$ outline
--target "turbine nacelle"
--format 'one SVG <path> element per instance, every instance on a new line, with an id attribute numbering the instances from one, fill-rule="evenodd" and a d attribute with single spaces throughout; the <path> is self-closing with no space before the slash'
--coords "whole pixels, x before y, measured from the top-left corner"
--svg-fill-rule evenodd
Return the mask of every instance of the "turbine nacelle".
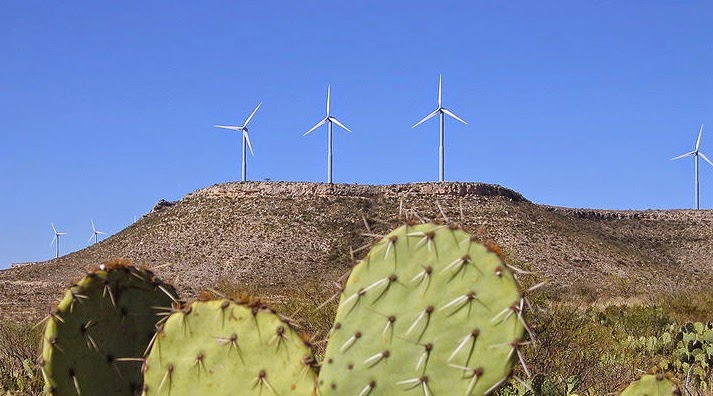
<path id="1" fill-rule="evenodd" d="M 54 235 L 52 240 L 50 244 L 50 246 L 54 245 L 56 242 L 56 254 L 55 258 L 59 257 L 59 243 L 60 243 L 59 239 L 62 235 L 66 235 L 68 233 L 64 232 L 59 232 L 52 222 L 51 225 Z"/>
<path id="2" fill-rule="evenodd" d="M 439 181 L 444 181 L 444 159 L 445 155 L 444 150 L 444 131 L 445 125 L 444 119 L 446 115 L 466 125 L 467 125 L 467 122 L 449 110 L 443 107 L 442 102 L 442 76 L 439 74 L 439 80 L 437 102 L 438 107 L 433 111 L 412 126 L 412 129 L 429 120 L 437 115 L 441 115 L 441 120 L 439 128 Z"/>
<path id="3" fill-rule="evenodd" d="M 93 222 L 93 220 L 91 220 L 92 230 L 93 230 L 92 234 L 87 241 L 87 243 L 91 241 L 92 239 L 92 237 L 95 241 L 95 244 L 98 240 L 98 235 L 105 235 L 108 233 L 101 231 L 98 230 Z"/>
<path id="4" fill-rule="evenodd" d="M 700 150 L 700 146 L 702 135 L 703 125 L 701 125 L 698 136 L 696 140 L 695 146 L 694 150 L 680 155 L 670 159 L 675 160 L 691 156 L 695 157 L 694 166 L 694 179 L 695 199 L 695 203 L 696 209 L 700 209 L 699 198 L 700 194 L 699 183 L 699 172 L 698 159 L 699 155 L 702 158 L 712 166 L 713 166 L 713 162 L 702 152 Z"/>
<path id="5" fill-rule="evenodd" d="M 241 137 L 243 145 L 243 152 L 241 169 L 241 177 L 242 181 L 245 181 L 247 176 L 247 168 L 245 154 L 246 145 L 253 157 L 254 153 L 248 132 L 248 125 L 255 115 L 258 110 L 261 106 L 262 102 L 260 102 L 248 117 L 242 125 L 238 126 L 218 125 L 214 125 L 214 127 L 224 129 L 236 131 L 241 133 Z"/>
<path id="6" fill-rule="evenodd" d="M 341 122 L 335 117 L 331 115 L 331 83 L 327 88 L 326 111 L 325 117 L 318 122 L 311 128 L 302 135 L 305 136 L 314 131 L 326 123 L 328 126 L 328 151 L 327 158 L 328 156 L 327 165 L 327 182 L 332 184 L 332 146 L 333 142 L 332 137 L 332 124 L 335 124 L 348 132 L 352 132 L 348 127 Z"/>
<path id="7" fill-rule="evenodd" d="M 439 114 L 444 114 L 449 116 L 466 125 L 468 125 L 466 121 L 459 117 L 451 111 L 443 107 L 442 102 L 442 77 L 443 76 L 439 75 L 439 79 L 438 94 L 437 102 L 438 108 L 411 127 L 414 128 L 419 125 L 432 118 Z"/>
<path id="8" fill-rule="evenodd" d="M 703 125 L 701 125 L 696 141 L 694 150 L 680 155 L 670 159 L 672 160 L 676 160 L 687 157 L 692 156 L 696 156 L 696 157 L 700 156 L 702 158 L 711 165 L 713 166 L 713 162 L 702 152 L 700 150 L 700 146 L 702 135 Z"/>

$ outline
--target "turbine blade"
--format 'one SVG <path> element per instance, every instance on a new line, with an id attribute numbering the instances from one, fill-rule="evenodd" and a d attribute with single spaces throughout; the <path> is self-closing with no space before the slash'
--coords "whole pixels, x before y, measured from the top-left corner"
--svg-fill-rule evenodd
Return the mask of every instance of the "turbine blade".
<path id="1" fill-rule="evenodd" d="M 678 156 L 673 158 L 671 158 L 671 160 L 675 160 L 690 156 L 697 154 L 695 153 L 697 152 L 693 151 Z"/>
<path id="2" fill-rule="evenodd" d="M 263 102 L 260 102 L 253 111 L 243 124 L 243 128 L 247 127 L 248 124 L 254 116 L 260 107 L 262 103 Z"/>
<path id="3" fill-rule="evenodd" d="M 331 84 L 329 85 L 328 86 L 327 96 L 326 107 L 326 117 L 328 118 L 330 115 L 331 88 Z"/>
<path id="4" fill-rule="evenodd" d="M 696 153 L 699 149 L 700 144 L 702 135 L 703 128 L 703 124 L 702 124 L 699 130 L 699 132 L 695 147 L 695 148 Z"/>
<path id="5" fill-rule="evenodd" d="M 706 156 L 701 152 L 697 153 L 707 162 L 713 166 L 713 162 L 710 161 L 712 160 L 709 160 L 707 156 Z"/>
<path id="6" fill-rule="evenodd" d="M 246 141 L 248 147 L 252 156 L 254 156 L 254 154 L 250 139 L 248 134 L 247 131 L 243 130 L 243 136 Z"/>
<path id="7" fill-rule="evenodd" d="M 93 222 L 93 218 L 91 221 L 92 228 L 94 233 L 96 233 L 96 231 L 97 231 L 94 223 Z"/>
<path id="8" fill-rule="evenodd" d="M 230 126 L 218 125 L 214 125 L 214 127 L 219 128 L 226 129 L 230 130 L 239 131 L 243 129 L 243 126 Z"/>
<path id="9" fill-rule="evenodd" d="M 99 234 L 108 234 L 106 232 L 100 231 L 97 230 L 96 233 Z"/>
<path id="10" fill-rule="evenodd" d="M 335 118 L 333 117 L 329 117 L 329 121 L 330 120 L 342 128 L 349 132 L 353 132 L 351 130 Z"/>
<path id="11" fill-rule="evenodd" d="M 438 107 L 441 108 L 442 106 L 442 75 L 439 74 L 439 79 L 438 98 Z"/>
<path id="12" fill-rule="evenodd" d="M 87 241 L 87 243 L 91 242 L 91 241 L 94 237 L 96 234 L 97 233 L 93 233 L 89 238 Z"/>
<path id="13" fill-rule="evenodd" d="M 424 118 L 412 126 L 412 128 L 414 128 L 433 117 L 437 115 L 440 109 L 440 108 L 435 110 Z"/>
<path id="14" fill-rule="evenodd" d="M 450 111 L 444 108 L 441 110 L 446 114 L 457 120 L 466 125 L 467 125 L 467 122 L 462 119 Z"/>
<path id="15" fill-rule="evenodd" d="M 55 224 L 51 223 L 51 226 L 55 234 L 57 234 L 57 230 L 54 225 Z"/>
<path id="16" fill-rule="evenodd" d="M 304 132 L 303 137 L 312 132 L 321 126 L 324 125 L 325 122 L 327 122 L 328 118 L 325 118 L 318 122 L 318 123 L 305 133 Z"/>
<path id="17" fill-rule="evenodd" d="M 50 244 L 51 247 L 55 242 L 57 238 L 57 237 L 56 233 L 53 238 L 51 243 Z"/>

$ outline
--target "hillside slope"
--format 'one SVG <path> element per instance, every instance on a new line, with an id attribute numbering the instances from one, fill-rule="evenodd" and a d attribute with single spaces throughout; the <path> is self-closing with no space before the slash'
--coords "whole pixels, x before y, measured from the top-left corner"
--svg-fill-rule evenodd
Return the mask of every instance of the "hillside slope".
<path id="1" fill-rule="evenodd" d="M 54 260 L 0 271 L 0 317 L 35 320 L 45 315 L 52 303 L 60 297 L 61 289 L 83 275 L 88 268 L 108 259 L 122 257 L 154 268 L 160 277 L 175 283 L 184 296 L 194 296 L 203 289 L 227 284 L 240 285 L 273 299 L 297 289 L 309 289 L 321 298 L 334 293 L 334 283 L 352 264 L 350 250 L 370 243 L 374 238 L 362 235 L 366 231 L 365 218 L 373 234 L 383 233 L 410 217 L 433 219 L 442 217 L 439 204 L 448 219 L 497 243 L 512 263 L 536 272 L 548 281 L 548 288 L 565 298 L 572 293 L 611 297 L 636 295 L 709 286 L 713 281 L 713 212 L 685 210 L 665 211 L 618 211 L 567 209 L 533 204 L 517 193 L 499 186 L 474 183 L 431 183 L 379 186 L 343 185 L 277 182 L 248 182 L 215 185 L 189 194 L 174 205 L 163 205 L 119 233 L 93 246 Z"/>

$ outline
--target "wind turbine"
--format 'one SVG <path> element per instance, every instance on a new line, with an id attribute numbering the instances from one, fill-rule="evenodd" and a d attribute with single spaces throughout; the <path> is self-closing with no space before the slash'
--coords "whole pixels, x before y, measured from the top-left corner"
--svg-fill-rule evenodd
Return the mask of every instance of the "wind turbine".
<path id="1" fill-rule="evenodd" d="M 91 220 L 91 224 L 92 226 L 93 232 L 92 236 L 90 236 L 87 242 L 89 242 L 93 239 L 92 238 L 94 239 L 94 243 L 95 245 L 98 241 L 98 235 L 101 234 L 105 234 L 107 233 L 97 230 L 93 221 L 94 220 Z"/>
<path id="2" fill-rule="evenodd" d="M 439 133 L 439 182 L 444 182 L 444 159 L 445 155 L 444 151 L 445 127 L 445 114 L 467 125 L 467 122 L 462 119 L 449 110 L 442 106 L 442 76 L 439 74 L 438 101 L 438 108 L 411 127 L 414 128 L 439 114 L 439 126 L 440 124 Z"/>
<path id="3" fill-rule="evenodd" d="M 331 184 L 333 179 L 332 177 L 333 161 L 333 129 L 332 124 L 334 123 L 348 132 L 352 132 L 351 130 L 334 117 L 331 116 L 330 107 L 331 89 L 331 85 L 328 85 L 326 107 L 326 116 L 303 135 L 304 137 L 326 123 L 328 124 L 328 147 L 327 158 L 328 162 L 327 175 L 327 182 Z"/>
<path id="4" fill-rule="evenodd" d="M 245 121 L 242 126 L 233 126 L 215 125 L 215 127 L 225 129 L 231 130 L 238 131 L 242 132 L 242 152 L 241 175 L 241 181 L 246 181 L 247 175 L 247 167 L 246 148 L 249 148 L 251 155 L 255 156 L 254 154 L 251 143 L 249 138 L 247 126 L 256 113 L 260 107 L 262 103 L 259 103 L 250 115 Z"/>
<path id="5" fill-rule="evenodd" d="M 51 224 L 54 233 L 54 237 L 50 245 L 51 246 L 56 243 L 56 254 L 55 258 L 59 258 L 60 242 L 60 236 L 68 234 L 65 232 L 59 232 L 56 228 L 52 222 Z"/>
<path id="6" fill-rule="evenodd" d="M 706 157 L 704 153 L 699 151 L 703 128 L 703 124 L 702 124 L 699 131 L 694 150 L 683 154 L 673 158 L 670 160 L 675 160 L 690 156 L 694 156 L 695 158 L 694 166 L 695 188 L 695 201 L 696 209 L 700 209 L 699 200 L 699 162 L 698 157 L 701 157 L 707 162 L 713 166 L 713 162 Z"/>

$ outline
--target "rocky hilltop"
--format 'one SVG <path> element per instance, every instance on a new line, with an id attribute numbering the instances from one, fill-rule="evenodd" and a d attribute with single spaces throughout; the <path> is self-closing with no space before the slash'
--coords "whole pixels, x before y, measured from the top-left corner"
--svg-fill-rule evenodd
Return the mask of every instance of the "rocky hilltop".
<path id="1" fill-rule="evenodd" d="M 39 319 L 61 295 L 61 290 L 97 264 L 112 258 L 125 258 L 155 269 L 159 276 L 176 284 L 184 296 L 194 296 L 202 290 L 228 284 L 254 291 L 271 298 L 279 298 L 291 290 L 308 289 L 316 296 L 328 296 L 334 292 L 334 283 L 352 265 L 351 251 L 374 241 L 363 233 L 381 234 L 410 218 L 429 220 L 444 218 L 499 244 L 511 263 L 535 272 L 548 281 L 548 288 L 564 298 L 573 293 L 585 293 L 597 298 L 644 296 L 650 293 L 706 287 L 713 283 L 713 212 L 686 210 L 616 211 L 561 208 L 534 204 L 516 192 L 496 185 L 476 183 L 426 183 L 380 186 L 279 182 L 245 182 L 215 185 L 189 194 L 176 203 L 163 202 L 134 224 L 100 243 L 57 259 L 0 271 L 0 316 L 17 319 Z"/>

